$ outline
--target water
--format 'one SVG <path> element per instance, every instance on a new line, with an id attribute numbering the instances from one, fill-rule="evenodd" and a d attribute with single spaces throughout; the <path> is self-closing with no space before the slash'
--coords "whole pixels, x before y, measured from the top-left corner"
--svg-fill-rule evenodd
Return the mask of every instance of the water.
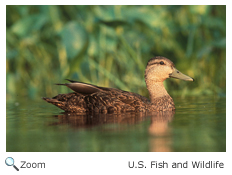
<path id="1" fill-rule="evenodd" d="M 62 114 L 62 110 L 41 100 L 37 101 L 19 100 L 13 101 L 7 100 L 6 115 L 6 151 L 13 152 L 51 152 L 55 151 L 68 152 L 74 152 L 81 151 L 85 152 L 92 151 L 114 151 L 132 152 L 162 151 L 169 152 L 184 151 L 191 152 L 195 151 L 200 152 L 222 152 L 226 151 L 226 98 L 213 97 L 189 98 L 179 98 L 174 98 L 176 109 L 175 113 L 161 113 L 144 114 L 140 113 L 136 114 L 116 115 L 75 116 Z"/>

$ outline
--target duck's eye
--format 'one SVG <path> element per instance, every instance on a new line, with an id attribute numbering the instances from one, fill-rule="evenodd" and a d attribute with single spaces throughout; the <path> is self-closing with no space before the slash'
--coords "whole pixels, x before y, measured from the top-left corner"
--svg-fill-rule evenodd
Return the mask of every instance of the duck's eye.
<path id="1" fill-rule="evenodd" d="M 160 65 L 164 65 L 164 62 L 162 61 L 161 60 Z"/>

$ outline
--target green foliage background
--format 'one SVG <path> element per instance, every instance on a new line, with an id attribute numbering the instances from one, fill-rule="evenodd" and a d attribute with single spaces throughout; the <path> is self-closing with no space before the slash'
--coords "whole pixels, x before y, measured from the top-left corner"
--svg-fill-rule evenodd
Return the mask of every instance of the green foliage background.
<path id="1" fill-rule="evenodd" d="M 102 86 L 114 87 L 148 96 L 144 80 L 144 72 L 147 62 L 151 57 L 161 55 L 172 60 L 181 72 L 194 78 L 196 82 L 187 82 L 179 80 L 166 80 L 165 85 L 171 95 L 199 95 L 225 95 L 226 91 L 226 6 L 6 6 L 6 88 L 7 98 L 23 97 L 36 98 L 43 96 L 54 96 L 60 93 L 71 92 L 65 87 L 54 86 L 55 83 L 64 83 L 66 78 Z"/>

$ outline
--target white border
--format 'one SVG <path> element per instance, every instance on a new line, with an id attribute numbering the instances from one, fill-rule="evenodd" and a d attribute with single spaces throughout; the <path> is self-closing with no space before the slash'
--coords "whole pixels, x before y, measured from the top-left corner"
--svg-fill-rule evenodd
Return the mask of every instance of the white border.
<path id="1" fill-rule="evenodd" d="M 79 152 L 63 153 L 42 153 L 28 152 L 30 153 L 18 152 L 13 153 L 6 152 L 6 93 L 6 69 L 5 67 L 6 63 L 4 58 L 6 58 L 6 37 L 5 33 L 6 28 L 4 27 L 6 23 L 6 5 L 20 5 L 22 4 L 35 5 L 39 3 L 46 5 L 61 4 L 75 4 L 77 3 L 81 5 L 92 4 L 105 4 L 107 1 L 63 1 L 59 0 L 55 1 L 22 1 L 24 2 L 10 0 L 5 3 L 1 2 L 0 10 L 1 16 L 1 25 L 2 23 L 1 32 L 2 33 L 1 42 L 2 49 L 1 56 L 1 80 L 4 84 L 1 88 L 1 117 L 0 121 L 1 127 L 1 151 L 0 172 L 28 174 L 54 173 L 59 172 L 59 173 L 88 174 L 98 173 L 105 174 L 139 174 L 143 173 L 150 174 L 155 174 L 159 173 L 166 174 L 170 173 L 187 174 L 185 173 L 192 174 L 219 173 L 228 174 L 228 172 L 232 172 L 231 158 L 231 126 L 230 128 L 232 114 L 230 110 L 231 100 L 231 94 L 230 90 L 232 89 L 230 80 L 231 70 L 231 32 L 231 18 L 230 20 L 232 10 L 229 1 L 211 1 L 209 2 L 216 5 L 227 4 L 227 8 L 226 12 L 227 18 L 227 49 L 226 69 L 227 77 L 227 111 L 227 151 L 224 153 L 83 153 Z M 196 161 L 204 160 L 206 161 L 211 160 L 224 162 L 226 168 L 220 169 L 190 169 L 192 168 L 184 169 L 152 169 L 148 168 L 144 169 L 132 169 L 128 168 L 128 161 L 143 161 L 149 164 L 150 161 L 165 161 L 169 163 L 175 162 Z M 20 167 L 21 163 L 19 161 L 24 160 L 34 162 L 46 162 L 46 169 L 20 169 L 20 172 L 15 171 L 13 167 L 7 167 L 5 164 L 5 158 L 11 156 L 15 159 L 15 165 Z M 131 3 L 129 0 L 128 2 L 119 0 L 114 2 L 109 1 L 110 5 L 118 5 Z M 194 3 L 190 1 L 175 1 L 175 3 L 179 4 L 183 3 L 187 5 L 191 5 Z M 171 1 L 156 1 L 152 2 L 163 5 L 169 3 L 174 3 Z M 209 1 L 204 1 L 194 1 L 195 4 L 200 5 L 200 4 L 205 5 Z M 144 0 L 146 1 L 142 1 L 143 4 L 150 4 L 151 1 Z M 134 5 L 142 3 L 133 1 Z"/>

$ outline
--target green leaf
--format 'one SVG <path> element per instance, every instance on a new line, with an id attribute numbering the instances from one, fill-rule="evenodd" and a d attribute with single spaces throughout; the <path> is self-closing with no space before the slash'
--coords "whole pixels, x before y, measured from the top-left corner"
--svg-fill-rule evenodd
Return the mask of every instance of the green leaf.
<path id="1" fill-rule="evenodd" d="M 23 18 L 19 20 L 15 23 L 13 24 L 11 29 L 12 31 L 12 32 L 21 37 L 24 37 L 31 33 L 31 32 L 35 30 L 37 31 L 41 29 L 47 21 L 47 16 L 43 14 L 35 14 L 37 15 L 32 15 L 25 18 Z"/>
<path id="2" fill-rule="evenodd" d="M 112 21 L 100 20 L 99 18 L 98 23 L 103 24 L 109 27 L 115 28 L 119 26 L 125 26 L 129 24 L 128 22 L 121 20 L 110 20 Z"/>
<path id="3" fill-rule="evenodd" d="M 65 46 L 68 57 L 68 58 L 72 58 L 74 57 L 81 52 L 84 47 L 88 41 L 87 34 L 85 30 L 79 23 L 75 22 L 68 22 L 63 29 L 60 34 L 62 38 L 62 42 Z"/>

